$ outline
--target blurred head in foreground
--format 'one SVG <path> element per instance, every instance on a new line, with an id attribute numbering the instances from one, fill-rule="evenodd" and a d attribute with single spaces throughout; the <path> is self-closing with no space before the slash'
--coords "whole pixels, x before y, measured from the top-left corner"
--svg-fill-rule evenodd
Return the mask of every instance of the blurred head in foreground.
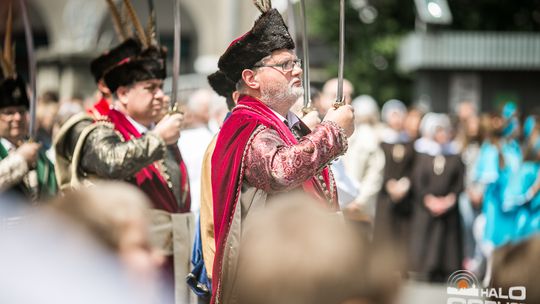
<path id="1" fill-rule="evenodd" d="M 163 257 L 150 246 L 148 215 L 150 204 L 148 198 L 137 188 L 126 183 L 109 181 L 108 182 L 98 183 L 91 187 L 65 193 L 65 195 L 57 198 L 52 205 L 53 210 L 94 238 L 106 248 L 110 250 L 118 256 L 120 261 L 126 268 L 127 272 L 135 278 L 147 280 L 156 278 L 158 266 L 162 263 Z"/>
<path id="2" fill-rule="evenodd" d="M 240 254 L 238 290 L 240 303 L 245 304 L 287 303 L 296 304 L 382 304 L 393 303 L 398 290 L 398 277 L 393 275 L 393 260 L 389 255 L 382 252 L 374 255 L 373 249 L 362 242 L 346 224 L 342 217 L 334 213 L 330 213 L 304 194 L 295 194 L 269 201 L 268 207 L 248 220 Z"/>
<path id="3" fill-rule="evenodd" d="M 526 300 L 522 301 L 528 303 L 540 303 L 540 289 L 538 288 L 537 277 L 540 266 L 540 261 L 538 258 L 540 255 L 540 236 L 537 236 L 516 244 L 509 244 L 499 248 L 493 254 L 491 288 L 501 289 L 503 293 L 508 293 L 510 288 L 521 286 L 526 288 Z M 514 295 L 521 296 L 517 290 Z"/>

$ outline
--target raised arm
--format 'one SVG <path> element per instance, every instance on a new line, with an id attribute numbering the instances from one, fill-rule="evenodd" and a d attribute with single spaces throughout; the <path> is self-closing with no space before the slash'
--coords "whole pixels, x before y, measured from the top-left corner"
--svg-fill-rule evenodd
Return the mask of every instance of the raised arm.
<path id="1" fill-rule="evenodd" d="M 246 169 L 245 178 L 248 183 L 269 193 L 289 190 L 296 187 L 319 172 L 334 159 L 340 155 L 344 154 L 347 148 L 347 138 L 343 129 L 333 122 L 322 122 L 311 133 L 301 138 L 298 144 L 288 147 L 275 130 L 264 128 L 257 129 L 246 156 Z"/>
<path id="2" fill-rule="evenodd" d="M 126 179 L 132 177 L 143 168 L 164 157 L 166 146 L 163 140 L 158 136 L 152 132 L 148 132 L 140 138 L 125 141 L 109 126 L 103 125 L 95 128 L 88 136 L 83 146 L 81 161 L 82 169 L 86 172 L 95 174 L 99 177 L 113 179 Z"/>

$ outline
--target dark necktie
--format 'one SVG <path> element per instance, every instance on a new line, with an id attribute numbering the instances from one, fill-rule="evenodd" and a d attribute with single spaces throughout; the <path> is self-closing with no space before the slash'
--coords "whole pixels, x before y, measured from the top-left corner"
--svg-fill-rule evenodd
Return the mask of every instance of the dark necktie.
<path id="1" fill-rule="evenodd" d="M 297 140 L 300 140 L 303 136 L 302 137 L 302 132 L 300 127 L 300 123 L 299 121 L 296 123 L 291 127 L 289 125 L 287 120 L 284 120 L 285 125 L 288 127 Z"/>

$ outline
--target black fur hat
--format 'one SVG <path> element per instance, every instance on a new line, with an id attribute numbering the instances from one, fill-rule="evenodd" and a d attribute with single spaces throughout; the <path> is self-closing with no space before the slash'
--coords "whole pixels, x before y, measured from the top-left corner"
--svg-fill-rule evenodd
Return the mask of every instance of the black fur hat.
<path id="1" fill-rule="evenodd" d="M 232 93 L 236 90 L 236 84 L 227 77 L 222 71 L 219 70 L 212 74 L 207 77 L 209 83 L 213 90 L 219 95 L 227 98 L 231 97 Z"/>
<path id="2" fill-rule="evenodd" d="M 163 48 L 159 48 L 151 46 L 136 57 L 128 58 L 116 66 L 108 70 L 103 77 L 108 88 L 114 93 L 121 86 L 128 86 L 140 81 L 152 79 L 164 79 L 166 76 L 166 50 Z"/>
<path id="3" fill-rule="evenodd" d="M 232 110 L 236 104 L 233 98 L 233 93 L 236 89 L 236 84 L 229 79 L 227 77 L 222 71 L 219 70 L 212 74 L 207 77 L 209 83 L 213 90 L 221 96 L 225 97 L 228 109 Z"/>
<path id="4" fill-rule="evenodd" d="M 23 79 L 18 76 L 14 78 L 7 78 L 2 81 L 0 85 L 0 108 L 4 108 L 12 106 L 23 106 L 29 109 L 29 101 L 26 89 L 26 85 Z"/>
<path id="5" fill-rule="evenodd" d="M 131 38 L 126 40 L 114 48 L 96 58 L 91 62 L 90 66 L 91 72 L 95 79 L 96 83 L 100 80 L 107 71 L 127 58 L 133 57 L 141 53 L 141 43 L 135 39 Z"/>
<path id="6" fill-rule="evenodd" d="M 281 15 L 276 9 L 271 9 L 271 4 L 258 6 L 263 14 L 256 20 L 252 29 L 241 37 L 233 41 L 225 52 L 220 58 L 218 62 L 219 70 L 223 73 L 235 84 L 240 80 L 242 71 L 253 67 L 256 63 L 276 50 L 283 49 L 295 49 L 295 44 Z"/>

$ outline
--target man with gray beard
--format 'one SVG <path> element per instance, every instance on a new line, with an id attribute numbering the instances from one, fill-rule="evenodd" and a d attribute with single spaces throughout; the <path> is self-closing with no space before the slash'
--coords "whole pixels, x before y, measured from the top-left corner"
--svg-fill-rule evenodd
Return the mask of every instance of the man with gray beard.
<path id="1" fill-rule="evenodd" d="M 249 32 L 232 42 L 218 62 L 219 70 L 209 77 L 210 84 L 215 79 L 226 79 L 228 83 L 234 83 L 240 95 L 238 102 L 219 133 L 212 158 L 211 167 L 212 192 L 216 246 L 212 280 L 212 303 L 232 303 L 236 294 L 235 274 L 240 252 L 240 242 L 244 228 L 244 222 L 249 219 L 253 210 L 264 208 L 268 198 L 278 193 L 296 190 L 304 191 L 332 211 L 339 209 L 335 184 L 328 164 L 347 150 L 347 138 L 354 132 L 353 111 L 350 105 L 330 109 L 320 125 L 311 130 L 289 109 L 304 92 L 301 79 L 302 71 L 300 61 L 294 53 L 294 43 L 278 11 L 271 8 L 270 1 L 256 1 L 257 6 L 262 14 Z M 231 96 L 232 88 L 222 90 L 212 86 L 221 96 Z"/>

